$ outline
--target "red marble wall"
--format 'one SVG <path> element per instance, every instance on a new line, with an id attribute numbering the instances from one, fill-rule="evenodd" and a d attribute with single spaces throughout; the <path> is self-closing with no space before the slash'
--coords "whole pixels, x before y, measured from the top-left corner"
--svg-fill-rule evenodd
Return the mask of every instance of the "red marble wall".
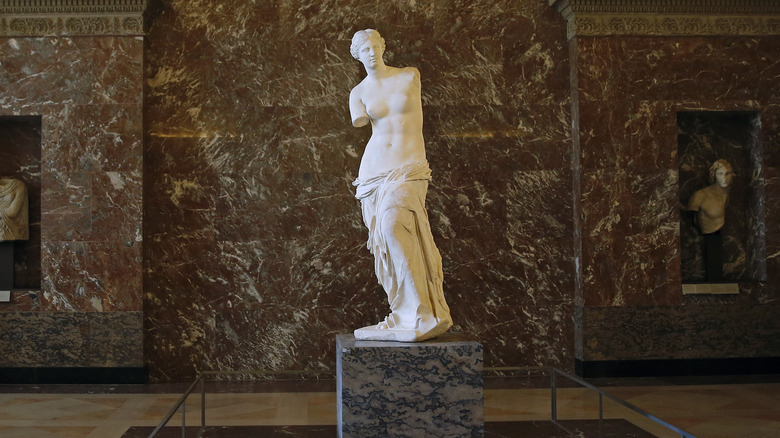
<path id="1" fill-rule="evenodd" d="M 373 261 L 365 246 L 366 234 L 352 185 L 370 129 L 352 129 L 348 111 L 348 91 L 363 78 L 362 66 L 349 55 L 350 38 L 356 29 L 377 28 L 387 40 L 387 64 L 421 69 L 427 150 L 434 177 L 427 200 L 435 238 L 444 259 L 445 291 L 458 330 L 484 342 L 486 366 L 549 365 L 573 367 L 573 215 L 571 198 L 569 69 L 564 20 L 544 2 L 532 1 L 279 1 L 250 2 L 231 0 L 216 6 L 190 1 L 154 2 L 150 5 L 146 57 L 145 222 L 144 228 L 146 356 L 152 380 L 186 379 L 203 369 L 305 370 L 328 374 L 335 369 L 334 336 L 380 320 L 387 313 L 386 297 L 373 274 Z"/>
<path id="2" fill-rule="evenodd" d="M 613 360 L 747 357 L 776 356 L 780 354 L 778 307 L 780 283 L 777 255 L 780 248 L 777 199 L 780 193 L 777 183 L 780 83 L 780 48 L 777 37 L 604 37 L 600 38 L 578 37 L 572 44 L 578 108 L 575 125 L 580 139 L 582 248 L 582 286 L 578 292 L 583 306 L 577 320 L 583 330 L 576 357 L 585 360 Z M 682 296 L 681 275 L 677 113 L 684 111 L 751 111 L 760 114 L 760 148 L 763 152 L 763 166 L 744 176 L 747 185 L 763 186 L 765 217 L 754 226 L 765 227 L 766 281 L 740 281 L 739 296 Z"/>
<path id="3" fill-rule="evenodd" d="M 83 367 L 143 367 L 142 294 L 142 71 L 143 39 L 131 37 L 20 38 L 0 38 L 0 116 L 35 116 L 41 120 L 38 144 L 39 159 L 35 173 L 39 189 L 30 203 L 40 229 L 40 266 L 36 273 L 41 287 L 13 291 L 11 303 L 0 303 L 0 367 L 34 368 Z"/>
<path id="4" fill-rule="evenodd" d="M 426 143 L 434 178 L 427 199 L 435 239 L 444 259 L 445 291 L 458 330 L 484 342 L 486 366 L 556 365 L 571 370 L 575 358 L 586 361 L 780 356 L 778 317 L 780 229 L 773 224 L 780 213 L 778 44 L 776 38 L 579 37 L 566 43 L 564 20 L 546 3 L 531 0 L 379 2 L 374 0 L 326 1 L 293 0 L 204 2 L 150 1 L 146 37 L 0 38 L 0 116 L 40 116 L 39 198 L 30 203 L 40 209 L 40 289 L 14 291 L 11 304 L 0 304 L 0 367 L 148 367 L 153 381 L 190 379 L 200 369 L 260 369 L 331 374 L 335 366 L 334 336 L 380 320 L 388 310 L 364 241 L 366 235 L 352 185 L 370 130 L 351 128 L 347 106 L 349 90 L 362 79 L 362 66 L 348 54 L 354 30 L 375 27 L 388 39 L 387 64 L 418 67 L 422 74 Z M 681 111 L 747 111 L 759 114 L 762 158 L 749 183 L 762 188 L 763 231 L 767 281 L 741 281 L 739 296 L 681 296 L 680 195 L 677 113 Z"/>

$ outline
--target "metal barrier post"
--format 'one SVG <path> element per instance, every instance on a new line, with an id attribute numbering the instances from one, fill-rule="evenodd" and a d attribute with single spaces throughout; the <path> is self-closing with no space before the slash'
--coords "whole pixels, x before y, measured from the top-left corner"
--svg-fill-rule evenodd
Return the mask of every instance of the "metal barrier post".
<path id="1" fill-rule="evenodd" d="M 599 406 L 599 421 L 601 422 L 603 419 L 603 397 L 602 393 L 600 393 L 598 394 Z"/>
<path id="2" fill-rule="evenodd" d="M 181 434 L 182 438 L 186 438 L 186 399 L 185 401 L 181 406 L 182 414 L 182 419 Z"/>
<path id="3" fill-rule="evenodd" d="M 201 387 L 202 391 L 201 396 L 201 435 L 205 429 L 206 421 L 206 408 L 205 404 L 206 390 L 206 378 L 204 377 L 201 383 Z"/>

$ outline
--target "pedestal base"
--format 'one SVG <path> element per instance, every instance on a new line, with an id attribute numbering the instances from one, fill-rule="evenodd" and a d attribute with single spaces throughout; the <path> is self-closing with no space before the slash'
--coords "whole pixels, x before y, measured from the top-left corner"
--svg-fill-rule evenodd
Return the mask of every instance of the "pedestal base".
<path id="1" fill-rule="evenodd" d="M 718 295 L 733 294 L 739 294 L 739 287 L 738 283 L 707 283 L 693 284 L 687 283 L 682 285 L 683 295 L 706 294 L 714 294 Z"/>
<path id="2" fill-rule="evenodd" d="M 446 334 L 429 341 L 413 343 L 370 341 L 356 341 L 353 335 L 337 335 L 337 384 L 339 437 L 479 437 L 483 436 L 483 351 L 480 343 L 466 340 L 455 334 Z"/>

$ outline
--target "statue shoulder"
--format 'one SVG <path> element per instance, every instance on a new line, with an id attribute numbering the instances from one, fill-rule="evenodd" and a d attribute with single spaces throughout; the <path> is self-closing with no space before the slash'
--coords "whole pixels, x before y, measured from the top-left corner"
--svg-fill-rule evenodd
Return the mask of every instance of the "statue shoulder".
<path id="1" fill-rule="evenodd" d="M 365 79 L 363 79 L 363 80 L 352 88 L 350 92 L 350 97 L 359 97 L 362 93 L 365 86 Z"/>
<path id="2" fill-rule="evenodd" d="M 420 73 L 417 67 L 404 67 L 402 70 L 403 73 L 407 74 L 412 76 L 413 80 L 418 81 L 420 80 Z"/>
<path id="3" fill-rule="evenodd" d="M 704 199 L 706 195 L 705 189 L 699 189 L 692 194 L 687 205 L 687 209 L 693 211 L 697 211 L 700 209 Z"/>
<path id="4" fill-rule="evenodd" d="M 363 91 L 363 82 L 361 82 L 351 90 L 349 100 L 349 107 L 353 126 L 360 127 L 367 125 L 369 121 L 369 118 L 366 107 L 362 99 Z"/>

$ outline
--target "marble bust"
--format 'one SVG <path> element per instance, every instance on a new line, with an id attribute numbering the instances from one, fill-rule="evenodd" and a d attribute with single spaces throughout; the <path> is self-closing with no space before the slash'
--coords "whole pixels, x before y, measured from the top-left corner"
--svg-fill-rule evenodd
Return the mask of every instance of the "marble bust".
<path id="1" fill-rule="evenodd" d="M 705 277 L 708 282 L 721 282 L 723 278 L 723 245 L 721 231 L 725 223 L 725 212 L 734 173 L 731 164 L 722 159 L 714 162 L 709 169 L 709 181 L 710 185 L 695 192 L 690 198 L 686 209 L 696 213 L 695 221 L 703 237 L 704 245 L 704 251 Z"/>
<path id="2" fill-rule="evenodd" d="M 28 206 L 27 189 L 23 182 L 12 178 L 0 178 L 0 241 L 25 240 L 29 240 L 28 213 Z"/>
<path id="3" fill-rule="evenodd" d="M 391 314 L 378 324 L 354 330 L 355 339 L 412 342 L 429 339 L 446 332 L 452 325 L 449 308 L 444 298 L 441 255 L 434 243 L 425 204 L 426 195 L 431 173 L 426 157 L 422 128 L 423 122 L 420 74 L 415 67 L 397 68 L 386 65 L 383 59 L 385 41 L 375 29 L 357 31 L 352 39 L 351 54 L 365 67 L 366 77 L 351 90 L 349 101 L 352 124 L 356 127 L 371 126 L 372 132 L 362 157 L 357 180 L 353 183 L 356 187 L 356 198 L 360 200 L 364 222 L 368 230 L 367 248 L 374 255 L 376 276 L 386 292 Z"/>
<path id="4" fill-rule="evenodd" d="M 721 229 L 725 222 L 725 208 L 728 201 L 729 189 L 731 185 L 733 177 L 733 169 L 730 163 L 725 160 L 717 160 L 711 166 L 709 170 L 709 179 L 710 185 L 695 192 L 689 200 L 687 209 L 696 212 L 697 224 L 702 234 L 710 234 L 715 233 Z"/>

